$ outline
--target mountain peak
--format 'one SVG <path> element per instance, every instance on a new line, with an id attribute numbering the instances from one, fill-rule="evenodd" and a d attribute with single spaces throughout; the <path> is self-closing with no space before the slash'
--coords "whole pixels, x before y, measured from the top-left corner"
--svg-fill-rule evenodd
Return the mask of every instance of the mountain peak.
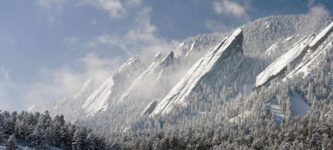
<path id="1" fill-rule="evenodd" d="M 216 70 L 224 69 L 222 68 L 224 67 L 219 64 L 229 57 L 233 57 L 232 55 L 238 52 L 242 53 L 242 44 L 243 38 L 242 29 L 238 28 L 229 36 L 228 36 L 210 52 L 196 63 L 184 76 L 181 80 L 160 102 L 156 107 L 152 113 L 153 115 L 164 114 L 168 113 L 176 106 L 183 106 L 188 104 L 187 99 L 196 92 L 196 88 L 201 84 L 207 81 L 207 77 L 211 75 L 209 74 L 214 74 L 220 72 Z"/>

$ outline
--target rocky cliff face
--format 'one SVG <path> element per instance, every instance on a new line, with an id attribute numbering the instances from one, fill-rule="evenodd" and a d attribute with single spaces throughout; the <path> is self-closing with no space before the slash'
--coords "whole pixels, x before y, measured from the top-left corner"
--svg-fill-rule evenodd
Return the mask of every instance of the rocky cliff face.
<path id="1" fill-rule="evenodd" d="M 242 45 L 243 37 L 242 30 L 239 28 L 234 31 L 231 35 L 227 37 L 210 52 L 196 63 L 185 75 L 180 81 L 168 94 L 165 98 L 163 98 L 152 113 L 154 115 L 169 113 L 175 106 L 180 105 L 186 105 L 191 102 L 189 102 L 190 97 L 196 94 L 207 95 L 209 94 L 199 90 L 204 84 L 209 83 L 213 80 L 217 85 L 217 86 L 212 85 L 213 90 L 218 91 L 218 85 L 222 83 L 219 83 L 218 78 L 226 74 L 231 74 L 237 69 L 239 65 L 233 66 L 230 70 L 227 65 L 231 61 L 235 61 L 237 60 L 239 64 L 241 63 Z M 224 69 L 226 71 L 220 71 Z"/>
<path id="2" fill-rule="evenodd" d="M 305 37 L 298 42 L 293 45 L 287 52 L 278 58 L 272 63 L 262 72 L 257 76 L 255 86 L 257 88 L 267 83 L 271 80 L 282 76 L 283 79 L 283 75 L 287 68 L 287 66 L 290 73 L 286 76 L 289 78 L 301 72 L 307 74 L 309 68 L 312 63 L 314 63 L 318 55 L 325 52 L 328 48 L 326 48 L 332 45 L 330 38 L 333 36 L 329 35 L 333 32 L 333 22 L 324 29 L 316 35 L 310 35 Z"/>

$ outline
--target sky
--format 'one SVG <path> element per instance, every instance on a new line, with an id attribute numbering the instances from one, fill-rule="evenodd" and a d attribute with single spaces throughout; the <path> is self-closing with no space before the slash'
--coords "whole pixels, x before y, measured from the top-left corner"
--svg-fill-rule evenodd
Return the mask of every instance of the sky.
<path id="1" fill-rule="evenodd" d="M 333 0 L 327 0 L 28 0 L 27 0 L 0 0 L 0 110 L 24 110 L 33 105 L 60 100 L 75 93 L 84 82 L 92 78 L 99 80 L 106 78 L 123 62 L 130 57 L 138 55 L 147 60 L 157 52 L 166 52 L 172 50 L 178 43 L 187 38 L 199 34 L 217 32 L 225 32 L 240 25 L 265 16 L 294 14 L 325 15 L 333 15 Z"/>

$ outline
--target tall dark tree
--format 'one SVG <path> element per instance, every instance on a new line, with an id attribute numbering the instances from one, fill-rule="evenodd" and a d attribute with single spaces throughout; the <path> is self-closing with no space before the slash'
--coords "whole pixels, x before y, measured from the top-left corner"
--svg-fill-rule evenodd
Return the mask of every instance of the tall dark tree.
<path id="1" fill-rule="evenodd" d="M 18 146 L 17 147 L 17 142 L 14 134 L 10 136 L 9 137 L 6 144 L 6 148 L 9 150 L 17 150 Z"/>

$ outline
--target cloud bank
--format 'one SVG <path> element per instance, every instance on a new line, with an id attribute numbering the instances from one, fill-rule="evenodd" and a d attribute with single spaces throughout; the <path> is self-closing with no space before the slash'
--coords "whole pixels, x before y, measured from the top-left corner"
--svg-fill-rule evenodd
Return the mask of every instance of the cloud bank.
<path id="1" fill-rule="evenodd" d="M 138 14 L 135 19 L 134 26 L 122 35 L 110 35 L 106 34 L 96 37 L 89 42 L 90 48 L 97 49 L 102 46 L 106 46 L 110 48 L 117 49 L 123 52 L 128 56 L 139 55 L 144 57 L 149 58 L 158 52 L 166 52 L 170 51 L 175 47 L 178 42 L 176 41 L 170 41 L 162 38 L 158 36 L 158 30 L 156 26 L 152 24 L 150 17 L 150 12 L 151 14 L 152 9 L 148 7 L 143 8 Z"/>
<path id="2" fill-rule="evenodd" d="M 72 66 L 65 66 L 61 68 L 52 70 L 48 69 L 42 69 L 43 78 L 39 81 L 35 82 L 26 89 L 25 97 L 27 98 L 27 105 L 30 106 L 38 104 L 60 100 L 67 96 L 73 95 L 79 90 L 83 83 L 90 79 L 94 79 L 97 83 L 101 83 L 101 82 L 112 74 L 112 70 L 118 65 L 120 64 L 121 60 L 119 59 L 111 59 L 102 58 L 94 54 L 87 54 L 86 56 L 78 60 L 74 65 L 76 65 L 81 69 L 78 69 Z"/>
<path id="3" fill-rule="evenodd" d="M 330 11 L 323 5 L 319 3 L 315 3 L 317 2 L 314 0 L 310 0 L 308 3 L 309 10 L 308 14 L 314 16 L 320 17 L 321 16 L 328 16 L 330 15 Z"/>
<path id="4" fill-rule="evenodd" d="M 91 38 L 87 45 L 88 47 L 94 53 L 89 53 L 85 56 L 77 60 L 71 65 L 66 65 L 60 68 L 54 69 L 41 69 L 42 78 L 28 86 L 23 94 L 27 100 L 27 106 L 37 105 L 43 103 L 61 100 L 65 97 L 74 95 L 81 87 L 84 82 L 88 80 L 93 79 L 100 83 L 110 76 L 115 69 L 125 62 L 125 59 L 134 55 L 139 55 L 144 57 L 143 60 L 148 60 L 159 51 L 167 52 L 173 49 L 178 42 L 164 39 L 158 35 L 158 28 L 152 23 L 150 15 L 153 10 L 149 7 L 142 4 L 141 0 L 130 0 L 126 1 L 118 0 L 80 0 L 75 3 L 75 7 L 89 6 L 95 8 L 100 11 L 109 13 L 111 17 L 110 19 L 116 19 L 120 17 L 128 17 L 126 13 L 135 13 L 132 24 L 127 30 L 122 33 L 114 34 L 105 33 Z M 40 6 L 44 9 L 48 9 L 52 10 L 52 6 L 62 7 L 65 2 L 61 0 L 38 0 Z M 63 42 L 69 44 L 76 44 L 83 41 L 79 37 L 74 36 L 64 38 Z M 107 51 L 116 55 L 111 59 L 100 57 L 97 53 L 102 50 Z M 136 10 L 129 12 L 129 9 L 134 7 L 138 8 Z M 116 56 L 118 55 L 115 51 L 126 55 Z"/>

